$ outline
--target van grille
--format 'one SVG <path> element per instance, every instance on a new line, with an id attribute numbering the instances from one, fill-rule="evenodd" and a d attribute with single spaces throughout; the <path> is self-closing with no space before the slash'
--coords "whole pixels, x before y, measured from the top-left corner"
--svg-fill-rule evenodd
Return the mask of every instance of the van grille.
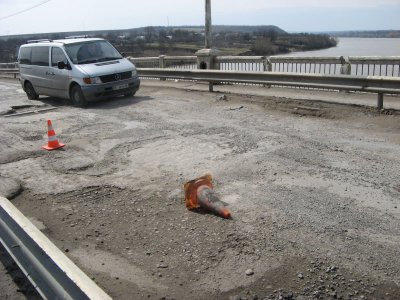
<path id="1" fill-rule="evenodd" d="M 132 76 L 132 72 L 130 71 L 126 72 L 112 74 L 101 76 L 100 77 L 101 81 L 104 83 L 105 83 L 122 80 L 131 78 Z"/>

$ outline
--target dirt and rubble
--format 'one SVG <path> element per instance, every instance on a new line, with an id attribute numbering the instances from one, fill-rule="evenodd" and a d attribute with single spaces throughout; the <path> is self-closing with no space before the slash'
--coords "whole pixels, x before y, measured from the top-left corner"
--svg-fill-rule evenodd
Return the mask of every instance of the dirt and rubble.
<path id="1" fill-rule="evenodd" d="M 28 102 L 15 81 L 0 81 L 0 107 L 4 115 L 51 107 L 58 109 L 11 117 L 0 117 L 0 189 L 45 234 L 114 299 L 400 299 L 400 115 L 396 109 L 377 112 L 374 108 L 314 101 L 283 99 L 271 96 L 227 94 L 223 95 L 190 89 L 168 88 L 146 81 L 136 96 L 98 103 L 83 109 L 73 107 L 64 101 L 48 98 Z M 213 174 L 215 190 L 231 211 L 234 218 L 226 220 L 204 211 L 189 211 L 185 208 L 183 183 L 207 173 Z M 60 150 L 49 152 L 40 149 L 47 141 L 47 119 L 51 119 L 58 138 L 67 145 Z M 7 296 L 11 299 L 13 286 L 8 284 Z M 17 286 L 14 293 L 31 292 Z M 4 106 L 12 102 L 12 111 Z"/>

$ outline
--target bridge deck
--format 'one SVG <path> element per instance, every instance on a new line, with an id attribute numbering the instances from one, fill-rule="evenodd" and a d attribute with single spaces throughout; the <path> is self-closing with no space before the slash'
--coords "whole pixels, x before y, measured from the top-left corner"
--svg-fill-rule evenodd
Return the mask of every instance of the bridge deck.
<path id="1" fill-rule="evenodd" d="M 20 210 L 76 264 L 114 299 L 158 299 L 227 299 L 232 296 L 270 298 L 289 292 L 307 299 L 318 294 L 320 298 L 340 297 L 349 298 L 355 291 L 369 299 L 391 299 L 400 294 L 400 262 L 398 258 L 400 222 L 400 161 L 399 114 L 396 110 L 375 111 L 375 102 L 369 107 L 314 101 L 333 97 L 363 100 L 371 95 L 316 92 L 232 86 L 220 93 L 205 92 L 208 86 L 181 82 L 173 83 L 177 88 L 167 88 L 165 82 L 146 82 L 135 97 L 112 99 L 79 110 L 60 100 L 44 97 L 39 101 L 28 101 L 15 80 L 0 81 L 0 110 L 4 112 L 12 107 L 14 113 L 33 111 L 54 106 L 58 109 L 9 117 L 0 116 L 0 180 L 1 194 L 13 196 L 13 204 Z M 183 184 L 208 172 L 213 174 L 215 191 L 231 210 L 234 219 L 226 220 L 201 211 L 191 212 L 185 208 Z M 48 152 L 40 148 L 47 143 L 47 119 L 51 119 L 58 139 L 67 145 L 61 150 Z M 256 95 L 261 90 L 271 94 Z M 313 101 L 303 100 L 307 94 Z"/>

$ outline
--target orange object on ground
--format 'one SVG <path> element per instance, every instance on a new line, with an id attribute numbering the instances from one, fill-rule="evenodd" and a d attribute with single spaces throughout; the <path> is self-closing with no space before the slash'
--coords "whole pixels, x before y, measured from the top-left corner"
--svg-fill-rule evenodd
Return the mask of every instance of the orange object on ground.
<path id="1" fill-rule="evenodd" d="M 49 120 L 47 121 L 48 127 L 48 144 L 41 147 L 44 149 L 51 151 L 65 146 L 65 144 L 59 143 L 57 137 L 53 128 L 51 120 Z"/>
<path id="2" fill-rule="evenodd" d="M 201 207 L 205 209 L 209 210 L 218 215 L 224 218 L 231 218 L 231 213 L 218 198 L 213 190 L 212 179 L 211 175 L 208 174 L 203 176 L 196 179 L 190 181 L 184 184 L 185 196 L 185 204 L 188 209 L 193 209 Z"/>

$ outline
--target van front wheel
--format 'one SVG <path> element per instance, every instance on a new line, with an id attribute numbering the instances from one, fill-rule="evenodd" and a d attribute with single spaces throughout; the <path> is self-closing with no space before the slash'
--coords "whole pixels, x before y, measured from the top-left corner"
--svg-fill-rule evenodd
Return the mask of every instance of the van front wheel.
<path id="1" fill-rule="evenodd" d="M 124 97 L 133 97 L 135 95 L 136 91 L 134 92 L 130 91 L 130 92 L 124 94 Z"/>
<path id="2" fill-rule="evenodd" d="M 36 92 L 32 84 L 28 81 L 25 84 L 25 91 L 29 100 L 36 100 L 40 97 L 39 96 Z"/>
<path id="3" fill-rule="evenodd" d="M 83 94 L 81 89 L 80 86 L 76 85 L 75 85 L 71 88 L 70 97 L 70 98 L 73 104 L 78 107 L 84 107 L 87 103 L 84 95 Z"/>

